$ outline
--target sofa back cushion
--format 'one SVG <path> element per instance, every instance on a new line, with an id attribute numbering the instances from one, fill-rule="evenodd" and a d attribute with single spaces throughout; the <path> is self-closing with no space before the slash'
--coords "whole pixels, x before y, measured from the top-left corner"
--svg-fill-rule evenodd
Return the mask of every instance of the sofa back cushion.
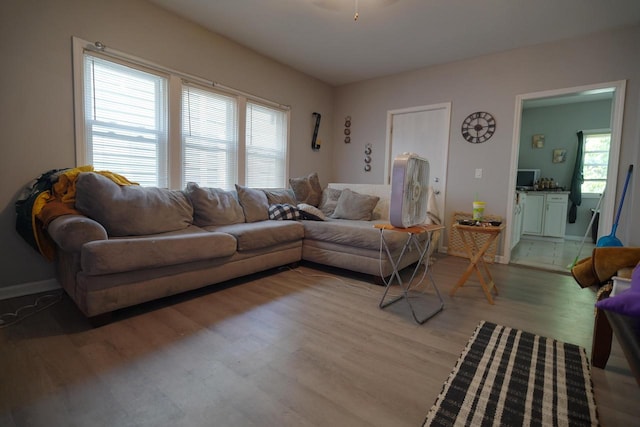
<path id="1" fill-rule="evenodd" d="M 320 204 L 318 207 L 322 212 L 326 216 L 330 216 L 334 213 L 337 203 L 342 191 L 341 189 L 335 189 L 327 187 L 323 190 Z"/>
<path id="2" fill-rule="evenodd" d="M 322 196 L 322 189 L 317 172 L 314 172 L 305 177 L 291 178 L 289 180 L 289 184 L 295 195 L 297 203 L 306 203 L 316 207 L 320 204 Z"/>
<path id="3" fill-rule="evenodd" d="M 244 213 L 245 219 L 247 223 L 268 220 L 268 210 L 269 206 L 267 197 L 264 191 L 260 189 L 255 189 L 242 186 L 236 184 L 236 189 L 239 201 Z"/>
<path id="4" fill-rule="evenodd" d="M 206 188 L 200 187 L 196 182 L 189 182 L 186 187 L 185 192 L 189 198 L 194 208 L 194 225 L 200 226 L 219 225 L 226 225 L 246 222 L 243 210 L 241 206 L 233 192 L 217 188 Z"/>
<path id="5" fill-rule="evenodd" d="M 372 220 L 389 220 L 389 204 L 391 189 L 391 184 L 364 184 L 342 183 L 329 183 L 328 188 L 339 190 L 347 188 L 358 193 L 376 196 L 380 198 L 373 211 L 371 217 Z"/>
<path id="6" fill-rule="evenodd" d="M 373 210 L 380 198 L 377 196 L 372 196 L 358 193 L 347 188 L 341 191 L 336 207 L 330 218 L 334 218 L 356 220 L 371 220 Z"/>
<path id="7" fill-rule="evenodd" d="M 189 226 L 193 220 L 193 207 L 185 194 L 181 191 L 134 185 L 120 186 L 105 176 L 92 172 L 79 173 L 76 183 L 76 209 L 103 225 L 110 236 L 130 236 L 154 234 L 183 229 Z"/>
<path id="8" fill-rule="evenodd" d="M 296 201 L 294 192 L 290 189 L 263 189 L 268 201 L 269 206 L 276 204 L 285 204 L 296 205 Z"/>

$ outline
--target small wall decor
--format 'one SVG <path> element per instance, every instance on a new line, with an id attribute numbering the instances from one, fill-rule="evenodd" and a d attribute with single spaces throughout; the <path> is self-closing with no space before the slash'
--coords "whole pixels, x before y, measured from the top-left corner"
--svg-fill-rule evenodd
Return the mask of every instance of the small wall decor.
<path id="1" fill-rule="evenodd" d="M 477 144 L 478 143 L 482 143 L 490 139 L 496 130 L 496 121 L 492 114 L 485 112 L 475 112 L 466 117 L 463 122 L 461 128 L 462 135 L 465 140 L 471 143 Z"/>
<path id="2" fill-rule="evenodd" d="M 365 163 L 364 168 L 365 172 L 370 172 L 372 168 L 371 166 L 372 156 L 371 158 L 372 149 L 372 145 L 368 142 L 365 146 L 364 155 L 365 153 L 364 161 Z"/>
<path id="3" fill-rule="evenodd" d="M 544 147 L 545 137 L 543 134 L 537 134 L 532 136 L 532 144 L 533 148 L 542 148 Z"/>
<path id="4" fill-rule="evenodd" d="M 351 116 L 346 116 L 344 126 L 345 126 L 344 133 L 345 136 L 344 141 L 345 143 L 349 143 L 351 142 L 351 138 L 350 136 L 351 132 L 350 128 L 351 124 Z"/>
<path id="5" fill-rule="evenodd" d="M 315 122 L 313 135 L 311 145 L 312 150 L 315 151 L 319 151 L 320 147 L 320 141 L 317 141 L 318 132 L 321 119 L 321 114 L 313 111 L 312 116 L 315 117 Z"/>
<path id="6" fill-rule="evenodd" d="M 566 161 L 567 150 L 565 149 L 554 149 L 553 152 L 553 163 L 561 163 Z"/>

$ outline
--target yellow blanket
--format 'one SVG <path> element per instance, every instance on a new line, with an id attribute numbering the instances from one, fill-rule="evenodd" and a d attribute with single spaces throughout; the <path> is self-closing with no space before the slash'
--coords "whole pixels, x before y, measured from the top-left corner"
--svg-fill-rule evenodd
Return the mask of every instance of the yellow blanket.
<path id="1" fill-rule="evenodd" d="M 130 181 L 124 176 L 108 171 L 94 171 L 94 167 L 89 165 L 66 170 L 60 174 L 56 183 L 52 186 L 52 190 L 42 192 L 36 199 L 33 205 L 32 212 L 32 223 L 33 231 L 40 253 L 49 260 L 53 260 L 55 255 L 55 245 L 45 231 L 49 223 L 54 219 L 62 215 L 75 214 L 81 214 L 75 207 L 76 181 L 79 174 L 83 172 L 94 172 L 107 177 L 119 185 L 138 185 Z"/>

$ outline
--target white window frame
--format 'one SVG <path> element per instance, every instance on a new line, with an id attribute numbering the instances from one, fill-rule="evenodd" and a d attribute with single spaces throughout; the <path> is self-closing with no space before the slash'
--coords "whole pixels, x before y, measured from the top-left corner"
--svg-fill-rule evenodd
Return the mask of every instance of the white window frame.
<path id="1" fill-rule="evenodd" d="M 611 150 L 611 146 L 612 130 L 608 128 L 603 129 L 597 129 L 583 130 L 584 145 L 583 146 L 583 169 L 584 167 L 584 158 L 587 152 L 586 149 L 586 140 L 588 136 L 593 135 L 609 134 L 610 138 L 609 149 L 609 153 Z M 601 193 L 582 192 L 582 197 L 587 198 L 599 198 Z M 607 174 L 603 180 L 605 183 L 605 190 L 608 179 L 609 171 L 609 167 L 611 159 L 609 157 L 607 167 Z M 583 178 L 583 183 L 588 180 Z M 593 181 L 592 179 L 588 181 Z"/>
<path id="2" fill-rule="evenodd" d="M 112 58 L 116 62 L 126 65 L 130 65 L 134 68 L 141 67 L 156 71 L 168 75 L 168 137 L 166 166 L 168 188 L 181 189 L 187 185 L 183 181 L 182 162 L 181 107 L 182 103 L 181 96 L 183 80 L 210 88 L 214 88 L 216 92 L 236 97 L 238 109 L 238 151 L 236 184 L 245 185 L 246 169 L 246 105 L 248 101 L 283 111 L 286 118 L 286 133 L 283 188 L 287 186 L 289 174 L 290 139 L 290 107 L 245 92 L 230 88 L 218 83 L 158 65 L 154 63 L 135 56 L 106 47 L 98 42 L 93 43 L 76 37 L 72 37 L 75 135 L 76 166 L 91 164 L 87 147 L 86 138 L 84 88 L 84 69 L 83 60 L 85 50 L 96 52 L 108 59 Z"/>
<path id="3" fill-rule="evenodd" d="M 277 117 L 277 120 L 282 119 L 284 122 L 282 127 L 277 127 L 277 129 L 281 130 L 285 133 L 284 138 L 284 146 L 282 151 L 271 148 L 262 148 L 257 150 L 263 152 L 263 157 L 267 157 L 271 156 L 277 163 L 282 162 L 282 179 L 286 184 L 288 181 L 286 171 L 288 163 L 288 145 L 287 147 L 288 138 L 289 118 L 287 114 L 282 117 Z M 270 106 L 245 98 L 243 111 L 247 116 L 249 109 L 248 105 L 251 104 L 258 109 L 264 108 L 277 111 L 275 112 L 283 113 L 283 110 L 274 109 Z M 249 153 L 250 141 L 245 141 L 244 147 L 245 151 L 244 156 L 244 161 L 248 163 L 249 157 Z M 245 166 L 245 171 L 244 176 L 246 181 L 249 178 L 250 172 L 249 168 Z M 248 117 L 245 117 L 244 124 L 248 126 Z M 246 128 L 245 133 L 245 138 L 247 137 L 248 131 Z M 256 155 L 256 150 L 253 148 L 254 155 Z M 283 158 L 279 154 L 284 154 Z M 259 135 L 256 131 L 256 136 L 260 136 Z"/>

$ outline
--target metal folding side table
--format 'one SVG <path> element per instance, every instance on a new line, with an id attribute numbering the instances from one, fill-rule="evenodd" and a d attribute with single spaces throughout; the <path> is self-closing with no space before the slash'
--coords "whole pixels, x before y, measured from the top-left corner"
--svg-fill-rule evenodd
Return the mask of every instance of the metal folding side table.
<path id="1" fill-rule="evenodd" d="M 378 306 L 383 309 L 403 299 L 407 302 L 414 320 L 419 324 L 422 324 L 444 309 L 444 302 L 441 295 L 431 274 L 428 262 L 425 263 L 425 270 L 421 278 L 416 284 L 412 286 L 414 279 L 430 248 L 433 232 L 444 229 L 444 225 L 422 225 L 405 228 L 401 228 L 395 227 L 390 224 L 375 224 L 374 227 L 380 230 L 380 261 L 382 264 L 382 250 L 384 249 L 389 261 L 392 265 L 393 271 L 388 280 L 382 277 L 386 289 Z M 419 318 L 411 301 L 409 292 L 413 289 L 416 289 L 424 280 L 427 274 L 439 301 L 438 307 L 434 310 Z M 384 230 L 406 233 L 407 239 L 398 257 L 394 260 L 384 236 Z M 409 280 L 405 283 L 402 279 L 399 270 L 402 260 L 405 255 L 412 247 L 419 251 L 419 258 Z M 401 294 L 386 301 L 385 300 L 394 280 L 398 283 Z M 418 237 L 427 232 L 426 242 L 422 243 Z"/>

